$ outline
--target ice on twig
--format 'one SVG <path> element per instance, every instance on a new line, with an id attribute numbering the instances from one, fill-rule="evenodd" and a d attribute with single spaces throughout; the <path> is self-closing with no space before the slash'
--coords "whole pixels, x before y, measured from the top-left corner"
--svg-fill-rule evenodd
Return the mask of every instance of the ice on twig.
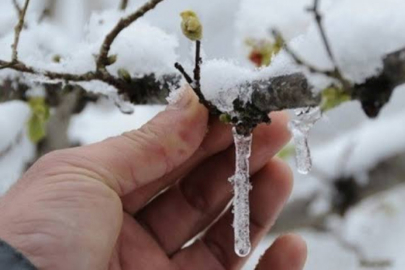
<path id="1" fill-rule="evenodd" d="M 299 173 L 304 174 L 308 174 L 312 167 L 312 162 L 311 155 L 308 143 L 308 136 L 310 131 L 313 126 L 321 117 L 321 111 L 319 107 L 314 108 L 298 109 L 296 111 L 297 118 L 291 121 L 289 125 L 291 131 L 293 136 L 296 148 L 296 159 L 297 169 Z"/>
<path id="2" fill-rule="evenodd" d="M 251 152 L 252 135 L 246 136 L 238 134 L 234 127 L 233 133 L 236 151 L 236 164 L 235 175 L 228 180 L 233 184 L 234 189 L 233 212 L 234 216 L 233 227 L 234 227 L 235 251 L 238 256 L 243 257 L 247 256 L 250 252 L 251 248 L 249 227 L 250 223 L 249 198 L 249 193 L 252 187 L 249 180 L 249 159 Z"/>

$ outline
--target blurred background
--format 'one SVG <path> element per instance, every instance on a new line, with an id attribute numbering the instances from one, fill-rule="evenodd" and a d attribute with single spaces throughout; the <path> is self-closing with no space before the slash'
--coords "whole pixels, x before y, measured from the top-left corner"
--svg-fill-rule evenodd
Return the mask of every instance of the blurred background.
<path id="1" fill-rule="evenodd" d="M 367 119 L 358 102 L 347 102 L 325 114 L 311 131 L 310 142 L 314 166 L 310 175 L 295 174 L 295 185 L 291 199 L 271 233 L 263 242 L 245 269 L 251 269 L 263 251 L 277 235 L 292 231 L 300 233 L 308 241 L 309 257 L 306 269 L 316 270 L 389 269 L 401 270 L 405 269 L 405 222 L 405 85 L 396 89 L 389 103 L 377 119 Z M 194 50 L 181 34 L 179 13 L 186 9 L 193 9 L 199 14 L 204 26 L 204 59 L 220 58 L 231 59 L 241 65 L 253 68 L 264 65 L 262 48 L 272 41 L 270 30 L 275 28 L 282 32 L 285 38 L 293 43 L 303 38 L 314 26 L 313 16 L 305 10 L 313 4 L 313 0 L 224 0 L 218 1 L 180 0 L 167 0 L 121 35 L 111 50 L 118 55 L 117 64 L 135 74 L 151 72 L 161 74 L 174 71 L 172 67 L 175 61 L 192 64 Z M 51 91 L 47 80 L 35 80 L 12 71 L 0 70 L 0 194 L 4 194 L 8 189 L 35 160 L 45 153 L 56 149 L 92 143 L 139 127 L 164 108 L 164 105 L 133 106 L 134 111 L 132 115 L 123 114 L 110 99 L 98 97 L 98 93 L 111 93 L 115 90 L 100 83 L 82 83 L 81 87 L 94 93 L 94 97 L 81 97 L 81 90 L 65 92 L 61 89 L 52 104 L 49 118 L 42 125 L 46 133 L 37 140 L 32 139 L 30 127 L 36 109 L 19 92 L 29 89 L 29 97 L 43 96 Z M 146 1 L 129 0 L 125 10 L 121 10 L 119 0 L 32 0 L 27 16 L 26 27 L 21 37 L 20 56 L 23 61 L 35 66 L 55 70 L 65 70 L 75 73 L 91 70 L 94 65 L 94 57 L 103 38 L 120 17 L 133 11 Z M 332 42 L 346 36 L 344 31 L 351 32 L 366 51 L 368 46 L 377 45 L 390 39 L 404 41 L 396 37 L 404 34 L 398 31 L 398 22 L 405 13 L 405 4 L 394 0 L 323 0 L 322 7 L 327 31 L 330 30 Z M 18 19 L 18 12 L 12 0 L 1 0 L 0 5 L 0 58 L 9 60 L 14 28 Z M 295 173 L 294 145 L 290 144 L 279 155 L 290 163 Z M 350 53 L 353 43 L 339 44 L 339 50 Z M 309 55 L 319 53 L 309 48 Z"/>

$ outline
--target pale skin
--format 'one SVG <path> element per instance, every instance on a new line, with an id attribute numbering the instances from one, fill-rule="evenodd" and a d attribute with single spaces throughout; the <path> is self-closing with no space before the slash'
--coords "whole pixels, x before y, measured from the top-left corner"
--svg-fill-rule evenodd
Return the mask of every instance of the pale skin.
<path id="1" fill-rule="evenodd" d="M 140 129 L 96 144 L 52 153 L 40 159 L 0 201 L 0 238 L 22 251 L 40 270 L 134 270 L 186 270 L 232 270 L 241 269 L 247 259 L 235 256 L 233 245 L 232 215 L 230 209 L 217 219 L 232 198 L 231 187 L 227 180 L 233 173 L 234 152 L 230 128 L 214 120 L 210 120 L 207 111 L 187 88 L 183 97 Z M 283 207 L 292 189 L 292 175 L 288 165 L 273 156 L 291 139 L 286 125 L 288 118 L 282 113 L 272 114 L 273 124 L 258 127 L 254 133 L 251 169 L 253 189 L 251 193 L 251 239 L 254 246 L 267 234 Z M 306 244 L 300 237 L 295 235 L 284 235 L 274 242 L 266 252 L 257 266 L 257 270 L 302 270 L 306 259 Z M 184 248 L 184 244 L 199 234 L 198 240 Z M 213 225 L 206 229 L 214 221 Z"/>

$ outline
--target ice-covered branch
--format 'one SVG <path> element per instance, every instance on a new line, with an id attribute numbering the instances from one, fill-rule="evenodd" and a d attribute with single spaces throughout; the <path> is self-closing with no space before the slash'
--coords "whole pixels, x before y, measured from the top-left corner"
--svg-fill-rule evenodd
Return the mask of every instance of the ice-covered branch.
<path id="1" fill-rule="evenodd" d="M 108 64 L 108 56 L 112 44 L 116 38 L 123 30 L 129 26 L 138 19 L 143 16 L 149 11 L 153 9 L 160 3 L 165 0 L 151 0 L 142 6 L 135 12 L 126 17 L 121 19 L 118 23 L 105 38 L 100 50 L 97 60 L 97 72 L 103 71 L 101 72 L 106 72 L 106 67 Z"/>
<path id="2" fill-rule="evenodd" d="M 279 76 L 261 80 L 249 82 L 239 85 L 240 88 L 252 88 L 250 102 L 245 104 L 238 99 L 234 100 L 235 109 L 240 115 L 242 121 L 252 127 L 266 120 L 267 114 L 272 111 L 308 107 L 315 107 L 321 103 L 320 96 L 314 95 L 312 91 L 312 87 L 303 73 L 295 73 L 294 74 Z M 129 100 L 135 104 L 143 104 L 148 101 L 164 102 L 163 95 L 168 93 L 167 89 L 172 85 L 180 85 L 180 77 L 176 75 L 167 75 L 160 79 L 151 74 L 138 78 L 132 78 L 128 80 L 105 73 L 90 72 L 82 74 L 73 74 L 39 70 L 21 63 L 13 63 L 0 60 L 0 67 L 8 68 L 25 73 L 46 77 L 52 80 L 67 82 L 101 81 L 115 87 L 120 94 L 126 94 Z M 394 89 L 405 82 L 405 49 L 387 55 L 384 59 L 384 66 L 380 73 L 362 83 L 353 86 L 353 99 L 359 100 L 367 114 L 371 116 L 376 116 L 380 110 L 389 100 Z"/>

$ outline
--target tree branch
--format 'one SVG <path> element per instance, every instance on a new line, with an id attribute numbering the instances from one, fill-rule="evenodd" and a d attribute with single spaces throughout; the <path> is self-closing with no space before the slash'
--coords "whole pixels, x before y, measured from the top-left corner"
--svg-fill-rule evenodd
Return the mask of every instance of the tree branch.
<path id="1" fill-rule="evenodd" d="M 15 28 L 15 33 L 14 42 L 12 46 L 12 58 L 11 62 L 14 63 L 18 62 L 18 48 L 20 37 L 20 35 L 25 23 L 25 18 L 26 14 L 30 1 L 31 0 L 26 0 L 24 6 L 19 14 L 19 20 L 17 25 Z M 15 5 L 16 3 L 18 7 L 18 5 L 16 2 Z M 20 9 L 21 8 L 17 9 L 20 10 Z"/>
<path id="2" fill-rule="evenodd" d="M 144 15 L 149 11 L 153 9 L 160 3 L 165 0 L 151 0 L 145 4 L 132 14 L 125 18 L 122 18 L 118 23 L 112 30 L 105 38 L 103 43 L 100 49 L 99 55 L 96 62 L 97 70 L 99 72 L 106 72 L 106 67 L 108 64 L 108 56 L 111 46 L 115 39 L 121 32 L 123 30 L 129 26 L 138 19 Z"/>
<path id="3" fill-rule="evenodd" d="M 327 37 L 326 32 L 322 23 L 323 19 L 322 15 L 320 14 L 319 7 L 320 1 L 318 0 L 314 0 L 313 5 L 313 7 L 308 9 L 308 11 L 312 12 L 314 15 L 316 22 L 319 31 L 329 57 L 336 69 L 337 69 L 337 62 L 333 54 L 330 43 Z"/>
<path id="4" fill-rule="evenodd" d="M 203 62 L 201 55 L 201 41 L 199 40 L 196 41 L 196 46 L 195 61 L 194 76 L 195 88 L 200 89 L 201 89 L 201 66 Z"/>
<path id="5" fill-rule="evenodd" d="M 103 44 L 100 49 L 100 54 L 97 60 L 97 69 L 83 74 L 71 74 L 37 69 L 19 61 L 13 61 L 9 62 L 0 60 L 0 69 L 8 68 L 25 73 L 33 74 L 54 80 L 67 82 L 100 81 L 115 87 L 120 95 L 124 95 L 126 99 L 136 104 L 142 104 L 150 101 L 153 94 L 159 97 L 154 101 L 163 102 L 161 88 L 168 89 L 170 85 L 179 85 L 180 77 L 173 75 L 167 75 L 161 80 L 157 79 L 152 73 L 141 78 L 122 78 L 111 75 L 106 69 L 105 59 L 107 59 L 111 45 L 120 32 L 157 5 L 164 0 L 151 0 L 140 8 L 134 13 L 125 18 L 121 19 L 111 32 L 106 36 Z M 234 100 L 234 109 L 237 114 L 231 121 L 241 132 L 248 131 L 261 123 L 270 123 L 269 112 L 287 109 L 318 106 L 321 101 L 320 97 L 312 95 L 312 87 L 308 82 L 305 76 L 297 73 L 253 82 L 247 82 L 243 85 L 236 86 L 242 88 L 254 88 L 250 103 L 245 104 L 240 100 Z M 365 112 L 370 116 L 376 116 L 380 110 L 388 101 L 394 88 L 405 82 L 405 49 L 388 55 L 384 59 L 384 68 L 379 75 L 368 80 L 363 84 L 350 86 L 350 91 L 353 99 L 358 99 L 362 104 Z M 202 62 L 201 55 L 201 42 L 197 41 L 194 75 L 192 79 L 180 64 L 176 63 L 175 67 L 179 70 L 192 87 L 202 103 L 207 107 L 212 114 L 218 115 L 222 114 L 211 101 L 206 100 L 201 90 L 200 79 L 201 66 Z M 313 9 L 318 22 L 322 22 L 318 10 L 318 0 L 315 0 Z M 24 21 L 24 16 L 21 16 L 17 34 L 17 41 L 14 45 L 17 51 L 19 34 L 21 31 L 21 25 Z M 286 50 L 295 58 L 298 63 L 306 64 L 286 46 Z M 323 71 L 324 74 L 339 79 L 336 71 Z M 29 0 L 27 0 L 23 10 L 25 15 Z M 320 70 L 308 65 L 315 72 Z M 325 34 L 325 46 L 329 46 Z M 372 91 L 368 91 L 371 87 Z"/>
<path id="6" fill-rule="evenodd" d="M 22 10 L 17 1 L 18 0 L 14 0 L 12 1 L 15 8 L 19 17 L 23 16 L 22 15 L 23 10 Z"/>

